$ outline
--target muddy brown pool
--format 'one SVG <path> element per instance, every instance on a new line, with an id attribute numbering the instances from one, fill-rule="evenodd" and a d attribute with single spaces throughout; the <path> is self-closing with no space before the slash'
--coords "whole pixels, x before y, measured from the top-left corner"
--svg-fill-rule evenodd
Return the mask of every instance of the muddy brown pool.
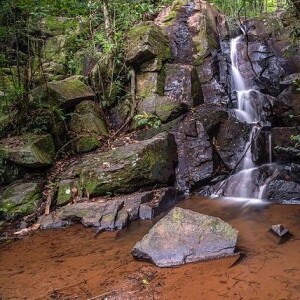
<path id="1" fill-rule="evenodd" d="M 246 254 L 236 264 L 234 258 L 195 263 L 173 268 L 158 268 L 149 263 L 135 261 L 130 253 L 134 244 L 145 235 L 153 223 L 146 221 L 137 221 L 124 230 L 116 232 L 105 232 L 95 238 L 93 230 L 77 225 L 60 230 L 38 231 L 33 235 L 5 245 L 0 245 L 0 299 L 112 299 L 253 299 L 300 299 L 300 206 L 292 205 L 274 205 L 250 204 L 225 200 L 195 197 L 181 202 L 178 206 L 222 218 L 239 230 L 238 249 Z M 271 225 L 281 223 L 293 233 L 293 238 L 282 244 L 277 244 L 267 232 Z"/>

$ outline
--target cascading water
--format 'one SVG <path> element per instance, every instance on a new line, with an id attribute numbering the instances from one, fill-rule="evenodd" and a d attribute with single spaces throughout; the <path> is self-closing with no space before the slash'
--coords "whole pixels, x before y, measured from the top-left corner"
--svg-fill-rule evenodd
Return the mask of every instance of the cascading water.
<path id="1" fill-rule="evenodd" d="M 248 87 L 246 82 L 240 71 L 239 66 L 238 48 L 243 41 L 243 34 L 231 40 L 230 49 L 231 67 L 232 89 L 237 95 L 237 109 L 234 109 L 235 114 L 238 119 L 243 122 L 246 122 L 252 126 L 247 144 L 246 144 L 242 160 L 240 162 L 240 171 L 232 176 L 235 180 L 226 180 L 221 183 L 217 196 L 224 195 L 236 198 L 236 197 L 245 199 L 254 198 L 261 199 L 263 196 L 265 188 L 268 183 L 268 179 L 260 185 L 252 184 L 254 173 L 257 172 L 257 168 L 252 160 L 251 145 L 253 140 L 258 133 L 263 123 L 261 119 L 261 103 L 262 98 L 260 92 Z"/>

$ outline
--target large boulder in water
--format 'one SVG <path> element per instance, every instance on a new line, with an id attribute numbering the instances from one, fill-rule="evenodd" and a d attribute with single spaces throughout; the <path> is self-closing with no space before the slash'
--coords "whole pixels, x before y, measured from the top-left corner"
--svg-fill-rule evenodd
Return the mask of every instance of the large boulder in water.
<path id="1" fill-rule="evenodd" d="M 73 163 L 62 173 L 61 177 L 64 181 L 75 178 L 80 188 L 84 188 L 93 196 L 104 195 L 114 193 L 127 193 L 135 191 L 142 187 L 158 185 L 166 185 L 174 180 L 174 165 L 177 160 L 177 154 L 175 141 L 173 136 L 163 133 L 148 140 L 133 143 L 113 149 L 107 152 L 86 154 Z M 70 188 L 68 181 L 66 185 L 60 185 L 59 195 L 68 192 Z"/>
<path id="2" fill-rule="evenodd" d="M 216 258 L 231 255 L 234 253 L 238 235 L 238 231 L 228 224 L 218 218 L 201 214 L 185 209 L 176 207 L 172 210 L 161 220 L 153 226 L 149 232 L 141 241 L 137 242 L 132 251 L 132 255 L 139 259 L 151 261 L 160 267 L 166 267 L 176 265 L 180 265 L 191 262 Z"/>

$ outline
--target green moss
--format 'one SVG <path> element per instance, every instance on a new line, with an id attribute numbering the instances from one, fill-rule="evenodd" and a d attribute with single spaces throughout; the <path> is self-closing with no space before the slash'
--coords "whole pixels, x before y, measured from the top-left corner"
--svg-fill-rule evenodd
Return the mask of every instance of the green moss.
<path id="1" fill-rule="evenodd" d="M 45 32 L 50 33 L 48 34 L 54 35 L 67 34 L 71 32 L 78 32 L 79 28 L 79 24 L 77 19 L 75 18 L 58 17 L 54 16 L 48 16 L 41 20 L 41 26 Z"/>
<path id="2" fill-rule="evenodd" d="M 101 145 L 101 143 L 98 138 L 97 135 L 93 134 L 85 134 L 87 135 L 82 135 L 76 138 L 74 142 L 75 146 L 76 152 L 82 153 L 84 152 L 88 152 L 95 149 L 99 148 Z"/>
<path id="3" fill-rule="evenodd" d="M 38 204 L 42 197 L 41 192 L 42 192 L 43 184 L 41 183 L 17 183 L 12 185 L 5 189 L 3 193 L 2 198 L 0 202 L 0 213 L 6 218 L 4 219 L 10 220 L 30 214 L 34 212 L 38 205 Z"/>

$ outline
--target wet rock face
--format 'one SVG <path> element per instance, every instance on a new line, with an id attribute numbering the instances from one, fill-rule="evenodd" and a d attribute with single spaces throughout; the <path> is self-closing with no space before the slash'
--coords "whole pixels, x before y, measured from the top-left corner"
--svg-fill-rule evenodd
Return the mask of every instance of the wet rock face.
<path id="1" fill-rule="evenodd" d="M 275 127 L 271 129 L 272 139 L 272 144 L 274 156 L 275 160 L 280 163 L 299 162 L 300 160 L 300 150 L 295 147 L 296 141 L 292 141 L 292 137 L 300 134 L 300 127 Z"/>
<path id="2" fill-rule="evenodd" d="M 201 64 L 203 58 L 208 55 L 211 49 L 215 49 L 219 47 L 218 28 L 223 38 L 228 32 L 224 20 L 219 12 L 212 6 L 208 3 L 203 1 L 192 1 L 183 0 L 179 1 L 175 1 L 172 5 L 163 10 L 158 16 L 155 21 L 157 25 L 164 29 L 170 40 L 171 44 L 172 53 L 175 63 L 180 63 L 184 64 L 197 65 Z"/>
<path id="3" fill-rule="evenodd" d="M 157 185 L 166 185 L 174 180 L 174 166 L 177 160 L 177 156 L 176 145 L 173 136 L 163 133 L 151 139 L 123 146 L 104 153 L 95 153 L 84 155 L 77 161 L 72 164 L 63 172 L 62 177 L 64 180 L 77 178 L 78 183 L 81 188 L 85 188 L 92 196 L 104 195 L 107 193 L 127 193 L 135 191 L 142 187 Z"/>
<path id="4" fill-rule="evenodd" d="M 165 96 L 180 102 L 181 104 L 185 105 L 190 108 L 199 105 L 203 103 L 203 97 L 201 88 L 196 69 L 192 66 L 179 64 L 167 64 L 165 67 L 165 86 L 164 90 Z"/>
<path id="5" fill-rule="evenodd" d="M 267 41 L 263 41 L 251 40 L 248 36 L 248 44 L 244 35 L 237 46 L 238 54 L 237 56 L 239 67 L 241 74 L 245 80 L 246 86 L 259 90 L 263 93 L 268 94 L 275 96 L 280 93 L 280 82 L 285 73 L 281 61 L 274 53 L 271 47 Z"/>
<path id="6" fill-rule="evenodd" d="M 249 136 L 250 127 L 246 123 L 242 123 L 237 120 L 238 119 L 230 118 L 224 122 L 220 127 L 219 131 L 216 137 L 216 141 L 215 143 L 219 154 L 222 159 L 228 168 L 229 169 L 233 169 L 237 163 L 240 159 L 244 152 L 245 147 L 248 140 Z"/>
<path id="7" fill-rule="evenodd" d="M 299 201 L 300 204 L 300 182 L 291 181 L 280 179 L 276 179 L 272 181 L 271 181 L 267 188 L 265 192 L 265 197 L 270 201 L 272 201 L 280 203 L 289 203 L 289 201 Z"/>
<path id="8" fill-rule="evenodd" d="M 182 192 L 189 193 L 190 189 L 197 184 L 200 184 L 210 179 L 214 175 L 213 160 L 213 151 L 208 134 L 206 132 L 202 123 L 192 118 L 187 117 L 181 124 L 178 130 L 175 134 L 175 137 L 178 149 L 178 165 L 176 169 L 176 187 Z"/>
<path id="9" fill-rule="evenodd" d="M 141 241 L 137 242 L 132 251 L 132 255 L 138 259 L 150 261 L 160 267 L 165 267 L 177 265 L 181 265 L 186 263 L 232 255 L 237 241 L 238 231 L 220 219 L 177 207 L 170 212 L 161 220 L 152 227 L 149 232 Z"/>
<path id="10" fill-rule="evenodd" d="M 284 83 L 289 84 L 276 99 L 274 103 L 274 112 L 278 120 L 279 124 L 286 126 L 297 126 L 300 122 L 300 92 L 298 88 L 300 83 L 300 73 L 297 73 L 290 76 L 291 82 L 286 78 L 281 82 Z"/>

